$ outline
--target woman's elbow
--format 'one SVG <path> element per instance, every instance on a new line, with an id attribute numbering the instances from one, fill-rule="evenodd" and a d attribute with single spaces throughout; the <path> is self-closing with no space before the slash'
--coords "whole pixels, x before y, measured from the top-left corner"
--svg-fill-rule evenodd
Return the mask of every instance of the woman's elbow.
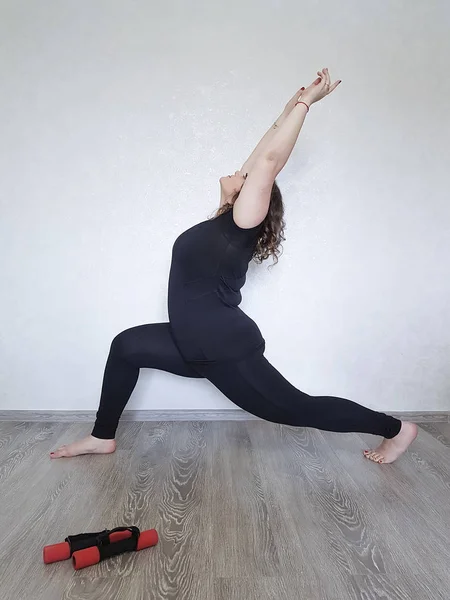
<path id="1" fill-rule="evenodd" d="M 277 153 L 273 152 L 269 152 L 261 158 L 261 162 L 259 166 L 261 169 L 267 171 L 274 179 L 281 170 L 283 165 L 282 164 L 281 158 Z"/>

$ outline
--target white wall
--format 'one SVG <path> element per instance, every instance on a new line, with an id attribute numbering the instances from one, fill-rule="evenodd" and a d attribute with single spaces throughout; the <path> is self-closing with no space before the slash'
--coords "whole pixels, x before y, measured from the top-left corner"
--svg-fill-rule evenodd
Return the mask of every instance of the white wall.
<path id="1" fill-rule="evenodd" d="M 259 323 L 267 342 L 267 357 L 296 385 L 309 393 L 342 395 L 383 410 L 450 410 L 450 309 L 449 98 L 450 12 L 446 1 L 392 0 L 379 3 L 354 0 L 313 2 L 244 0 L 196 2 L 143 0 L 39 1 L 2 0 L 0 7 L 1 223 L 1 409 L 96 409 L 103 368 L 111 338 L 125 327 L 166 319 L 166 288 L 172 242 L 181 231 L 211 215 L 219 200 L 218 177 L 239 167 L 297 87 L 308 84 L 317 69 L 326 66 L 344 82 L 336 94 L 311 110 L 298 147 L 279 180 L 286 202 L 288 227 L 284 255 L 276 268 L 252 267 L 242 307 Z M 233 408 L 209 383 L 147 371 L 142 376 L 129 408 Z"/>

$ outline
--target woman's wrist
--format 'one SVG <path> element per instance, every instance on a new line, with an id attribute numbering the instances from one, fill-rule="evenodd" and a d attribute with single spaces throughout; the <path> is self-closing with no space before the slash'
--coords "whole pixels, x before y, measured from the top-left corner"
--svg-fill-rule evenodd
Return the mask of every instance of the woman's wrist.
<path id="1" fill-rule="evenodd" d="M 301 99 L 296 102 L 295 107 L 303 106 L 307 111 L 308 112 L 310 108 L 310 103 L 306 100 Z"/>

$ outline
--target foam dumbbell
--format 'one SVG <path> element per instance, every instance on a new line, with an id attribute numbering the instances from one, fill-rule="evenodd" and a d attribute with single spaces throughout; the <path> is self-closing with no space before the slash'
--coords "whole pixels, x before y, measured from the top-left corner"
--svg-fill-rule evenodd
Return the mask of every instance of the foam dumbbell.
<path id="1" fill-rule="evenodd" d="M 99 539 L 108 538 L 109 543 L 114 543 L 131 536 L 130 535 L 128 528 L 119 528 L 113 531 L 105 530 L 100 532 L 84 533 L 66 537 L 64 542 L 52 545 L 48 545 L 43 548 L 43 557 L 44 563 L 48 564 L 69 559 L 75 552 L 97 545 Z"/>
<path id="2" fill-rule="evenodd" d="M 139 551 L 154 546 L 158 543 L 158 533 L 153 529 L 140 532 L 137 527 L 130 527 L 128 528 L 120 528 L 111 531 L 122 534 L 121 539 L 113 542 L 108 541 L 105 536 L 101 539 L 99 544 L 83 549 L 75 551 L 72 556 L 73 565 L 75 570 L 82 569 L 96 564 L 105 559 L 127 552 L 134 551 Z"/>

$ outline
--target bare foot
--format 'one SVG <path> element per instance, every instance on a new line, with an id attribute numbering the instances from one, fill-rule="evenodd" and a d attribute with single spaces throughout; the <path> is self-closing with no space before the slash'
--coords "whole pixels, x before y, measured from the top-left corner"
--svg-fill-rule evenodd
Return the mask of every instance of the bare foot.
<path id="1" fill-rule="evenodd" d="M 116 448 L 116 443 L 114 439 L 108 440 L 96 438 L 90 435 L 89 436 L 80 440 L 67 445 L 63 445 L 55 451 L 49 454 L 52 459 L 64 457 L 72 457 L 87 454 L 106 454 L 113 453 Z"/>
<path id="2" fill-rule="evenodd" d="M 374 450 L 366 450 L 364 454 L 366 458 L 375 462 L 387 464 L 393 462 L 406 451 L 409 446 L 415 439 L 418 433 L 418 428 L 416 424 L 409 422 L 402 422 L 402 426 L 400 431 L 393 439 L 384 439 L 380 445 Z"/>

